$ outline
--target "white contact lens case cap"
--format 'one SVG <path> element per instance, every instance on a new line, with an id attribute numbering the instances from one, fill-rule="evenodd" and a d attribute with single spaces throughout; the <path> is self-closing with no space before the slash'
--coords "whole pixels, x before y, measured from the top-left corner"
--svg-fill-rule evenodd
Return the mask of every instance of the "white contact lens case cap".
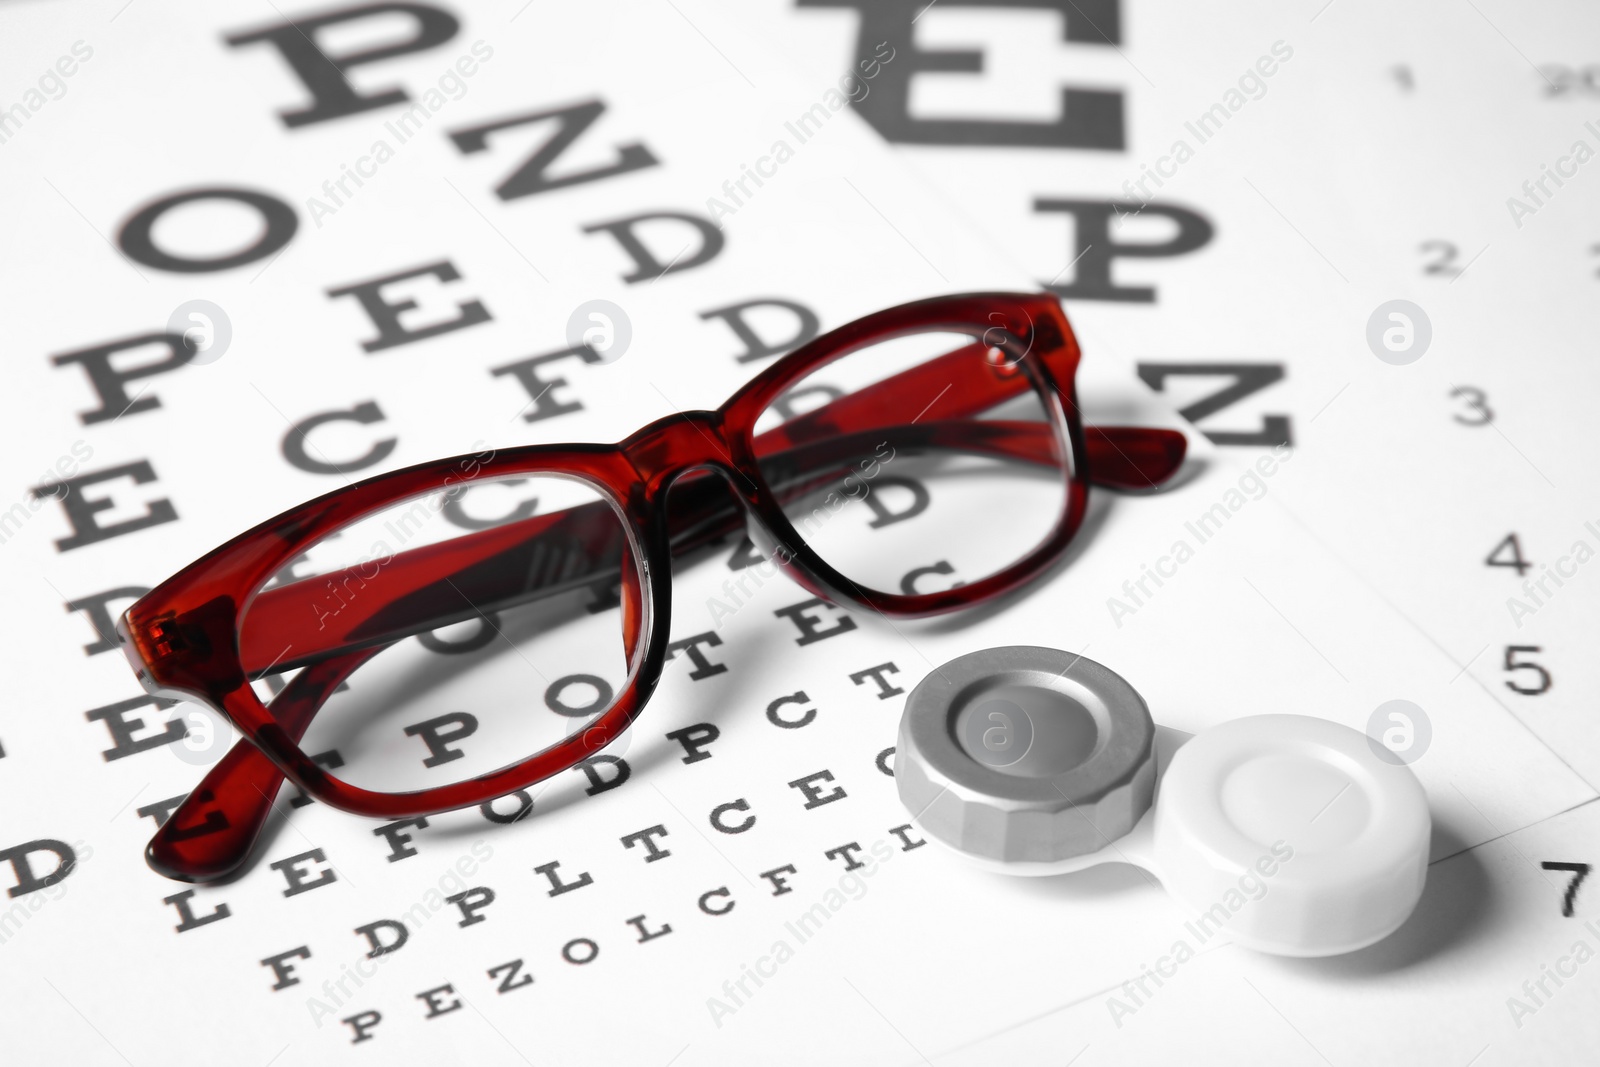
<path id="1" fill-rule="evenodd" d="M 1432 825 L 1424 791 L 1409 766 L 1379 758 L 1364 733 L 1320 718 L 1278 714 L 1238 719 L 1202 731 L 1176 751 L 1162 780 L 1153 819 L 1152 866 L 1170 893 L 1205 921 L 1209 914 L 1240 944 L 1281 955 L 1316 956 L 1344 953 L 1375 943 L 1399 927 L 1415 908 L 1425 882 Z"/>
<path id="2" fill-rule="evenodd" d="M 982 867 L 1010 874 L 1050 876 L 1108 862 L 1130 862 L 1154 872 L 1208 938 L 1220 932 L 1256 950 L 1293 957 L 1347 953 L 1380 940 L 1404 923 L 1421 897 L 1432 830 L 1426 795 L 1409 766 L 1383 758 L 1363 733 L 1327 720 L 1282 714 L 1247 717 L 1215 726 L 1184 742 L 1178 731 L 1156 731 L 1143 701 L 1125 680 L 1098 663 L 1054 649 L 1018 646 L 963 655 L 928 676 L 907 698 L 896 754 L 897 791 L 924 833 Z"/>

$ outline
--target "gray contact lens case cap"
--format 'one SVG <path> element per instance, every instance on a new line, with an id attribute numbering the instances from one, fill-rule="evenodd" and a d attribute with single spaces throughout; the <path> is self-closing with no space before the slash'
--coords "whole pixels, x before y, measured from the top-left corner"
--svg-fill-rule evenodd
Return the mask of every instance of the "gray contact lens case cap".
<path id="1" fill-rule="evenodd" d="M 1156 780 L 1155 727 L 1145 702 L 1127 681 L 1100 663 L 1062 650 L 1029 646 L 1006 646 L 965 654 L 930 673 L 908 696 L 898 734 L 894 777 L 900 797 L 925 831 L 964 853 L 1000 862 L 1054 862 L 1099 851 L 1129 832 L 1151 806 Z"/>

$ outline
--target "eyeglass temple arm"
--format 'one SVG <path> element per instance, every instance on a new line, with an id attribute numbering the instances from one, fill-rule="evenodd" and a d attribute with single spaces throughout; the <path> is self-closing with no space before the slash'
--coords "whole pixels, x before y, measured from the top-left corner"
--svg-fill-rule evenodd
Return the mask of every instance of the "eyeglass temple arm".
<path id="1" fill-rule="evenodd" d="M 606 503 L 595 502 L 431 544 L 260 593 L 249 608 L 253 623 L 241 636 L 241 656 L 247 675 L 289 670 L 353 648 L 378 645 L 545 596 L 611 583 L 625 548 L 622 531 Z M 833 437 L 769 454 L 764 460 L 779 491 L 789 498 L 852 471 L 856 460 L 884 442 L 894 449 L 932 448 L 982 453 L 1054 465 L 1056 445 L 1052 428 L 1040 423 L 962 420 L 895 427 Z M 707 472 L 688 475 L 680 484 L 672 515 L 675 556 L 740 529 L 744 514 L 719 476 Z M 1181 462 L 1182 436 L 1174 432 L 1118 428 L 1085 432 L 1091 451 L 1089 465 L 1119 475 L 1118 485 L 1134 488 L 1156 462 Z M 363 595 L 372 583 L 381 581 L 382 595 Z"/>
<path id="2" fill-rule="evenodd" d="M 922 363 L 786 421 L 756 437 L 757 450 L 765 464 L 771 452 L 833 436 L 878 427 L 900 430 L 929 421 L 954 421 L 974 434 L 983 432 L 974 417 L 1032 390 L 1033 386 L 1023 365 L 993 364 L 987 357 L 991 349 L 983 343 L 972 343 Z M 1149 489 L 1159 487 L 1180 469 L 1188 446 L 1183 434 L 1174 430 L 1139 427 L 1089 427 L 1084 427 L 1086 473 L 1092 484 L 1115 489 Z M 1041 430 L 1031 438 L 1019 439 L 1008 455 L 1025 461 L 1059 465 L 1054 439 L 1039 423 L 1021 423 Z M 963 448 L 958 434 L 952 435 L 946 446 Z M 1071 405 L 1070 393 L 1060 396 L 1064 404 Z"/>
<path id="3" fill-rule="evenodd" d="M 146 861 L 153 870 L 175 880 L 197 882 L 215 881 L 233 872 L 247 858 L 267 820 L 284 777 L 281 770 L 253 743 L 240 739 L 166 819 L 146 847 Z M 297 744 L 322 704 L 352 672 L 381 649 L 376 646 L 329 658 L 300 672 L 270 704 L 276 721 L 290 744 Z"/>

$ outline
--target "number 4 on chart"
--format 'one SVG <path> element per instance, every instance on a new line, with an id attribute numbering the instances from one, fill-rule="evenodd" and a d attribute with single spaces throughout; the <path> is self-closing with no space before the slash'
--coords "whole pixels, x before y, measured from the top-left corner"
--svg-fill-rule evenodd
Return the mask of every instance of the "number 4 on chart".
<path id="1" fill-rule="evenodd" d="M 1524 575 L 1533 565 L 1524 558 L 1517 533 L 1511 532 L 1499 543 L 1484 560 L 1486 566 L 1514 568 L 1519 576 Z"/>

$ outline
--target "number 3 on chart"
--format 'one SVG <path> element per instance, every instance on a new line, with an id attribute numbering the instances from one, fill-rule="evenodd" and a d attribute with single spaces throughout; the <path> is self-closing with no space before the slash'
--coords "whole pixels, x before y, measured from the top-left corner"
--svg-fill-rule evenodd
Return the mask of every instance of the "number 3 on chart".
<path id="1" fill-rule="evenodd" d="M 1482 426 L 1490 424 L 1494 417 L 1494 412 L 1488 407 L 1486 394 L 1479 388 L 1472 386 L 1457 386 L 1452 389 L 1449 395 L 1454 398 L 1462 398 L 1467 406 L 1465 411 L 1455 413 L 1453 417 L 1458 423 L 1468 426 Z"/>

